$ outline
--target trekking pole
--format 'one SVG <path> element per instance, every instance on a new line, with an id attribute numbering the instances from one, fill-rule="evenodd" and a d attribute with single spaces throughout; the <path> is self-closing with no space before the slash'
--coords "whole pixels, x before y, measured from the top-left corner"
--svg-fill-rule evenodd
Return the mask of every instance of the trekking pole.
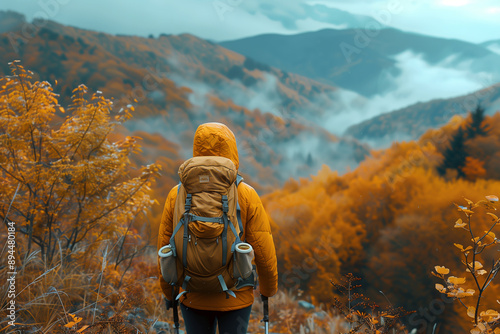
<path id="1" fill-rule="evenodd" d="M 263 311 L 264 315 L 262 321 L 265 325 L 265 333 L 268 334 L 269 332 L 269 316 L 268 301 L 268 297 L 261 295 L 261 299 L 263 303 Z"/>
<path id="2" fill-rule="evenodd" d="M 179 324 L 178 305 L 178 301 L 176 300 L 177 294 L 176 288 L 173 285 L 172 288 L 172 304 L 174 323 L 174 332 L 175 334 L 179 334 Z"/>

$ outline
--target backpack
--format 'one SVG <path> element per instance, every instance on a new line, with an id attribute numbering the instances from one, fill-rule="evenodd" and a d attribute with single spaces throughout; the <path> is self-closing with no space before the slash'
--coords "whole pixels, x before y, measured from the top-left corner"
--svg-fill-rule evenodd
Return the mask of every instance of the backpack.
<path id="1" fill-rule="evenodd" d="M 240 275 L 235 264 L 235 249 L 238 244 L 242 243 L 243 227 L 239 208 L 237 187 L 243 179 L 237 174 L 237 170 L 233 162 L 225 157 L 213 156 L 198 156 L 185 161 L 179 169 L 180 182 L 174 209 L 173 219 L 175 228 L 170 239 L 170 246 L 176 266 L 176 272 L 169 283 L 182 287 L 184 291 L 176 299 L 180 298 L 184 293 L 191 292 L 217 293 L 224 292 L 228 295 L 236 297 L 233 291 L 244 286 L 254 285 L 254 278 Z"/>

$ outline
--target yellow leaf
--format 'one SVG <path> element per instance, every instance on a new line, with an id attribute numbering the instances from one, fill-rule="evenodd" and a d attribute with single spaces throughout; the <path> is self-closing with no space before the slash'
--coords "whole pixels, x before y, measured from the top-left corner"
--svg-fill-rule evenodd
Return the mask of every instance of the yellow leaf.
<path id="1" fill-rule="evenodd" d="M 495 327 L 494 334 L 500 334 L 500 329 L 498 326 L 496 329 Z"/>
<path id="2" fill-rule="evenodd" d="M 485 231 L 486 236 L 491 237 L 491 238 L 496 239 L 496 237 L 495 233 L 494 233 L 490 231 L 488 232 L 489 231 Z"/>
<path id="3" fill-rule="evenodd" d="M 473 329 L 471 329 L 470 333 L 473 334 L 480 334 L 481 333 L 479 329 L 475 328 Z"/>
<path id="4" fill-rule="evenodd" d="M 464 284 L 466 281 L 466 279 L 464 278 L 459 278 L 452 276 L 451 275 L 448 279 L 448 283 L 449 282 L 456 285 Z"/>
<path id="5" fill-rule="evenodd" d="M 74 326 L 84 319 L 82 317 L 78 317 L 73 314 L 69 313 L 69 314 L 73 319 L 73 321 L 71 321 L 67 324 L 63 326 L 69 328 L 70 328 Z"/>
<path id="6" fill-rule="evenodd" d="M 77 333 L 81 333 L 90 326 L 86 325 L 84 326 L 77 331 Z"/>
<path id="7" fill-rule="evenodd" d="M 462 222 L 462 219 L 458 219 L 455 223 L 455 226 L 453 227 L 458 228 L 462 228 L 466 226 L 467 224 Z"/>
<path id="8" fill-rule="evenodd" d="M 475 311 L 476 311 L 475 307 L 471 306 L 469 307 L 468 307 L 467 311 L 467 315 L 472 318 L 475 318 Z"/>
<path id="9" fill-rule="evenodd" d="M 462 251 L 464 250 L 464 249 L 463 245 L 454 243 L 454 246 L 458 248 Z"/>
<path id="10" fill-rule="evenodd" d="M 470 200 L 464 197 L 464 198 L 467 202 L 470 206 L 471 205 L 475 203 Z"/>
<path id="11" fill-rule="evenodd" d="M 477 272 L 478 275 L 483 275 L 487 274 L 487 271 L 483 269 L 479 270 Z"/>
<path id="12" fill-rule="evenodd" d="M 466 213 L 467 214 L 472 214 L 475 212 L 473 212 L 466 207 L 464 206 L 459 205 L 455 203 L 454 204 L 457 208 L 458 211 L 461 211 Z"/>
<path id="13" fill-rule="evenodd" d="M 437 290 L 442 293 L 444 293 L 446 291 L 445 287 L 441 284 L 435 284 L 435 286 L 436 290 Z"/>
<path id="14" fill-rule="evenodd" d="M 494 220 L 496 221 L 500 219 L 495 215 L 496 214 L 490 213 L 488 211 L 487 215 L 491 216 L 493 219 Z"/>
<path id="15" fill-rule="evenodd" d="M 481 312 L 481 316 L 491 316 L 495 317 L 500 315 L 499 314 L 497 311 L 490 309 L 489 310 Z"/>
<path id="16" fill-rule="evenodd" d="M 445 275 L 449 274 L 450 270 L 447 268 L 443 266 L 435 266 L 435 268 L 436 272 L 440 274 Z"/>
<path id="17" fill-rule="evenodd" d="M 70 328 L 77 324 L 76 322 L 72 321 L 70 322 L 65 325 L 64 326 L 64 327 L 69 328 Z"/>
<path id="18" fill-rule="evenodd" d="M 481 312 L 480 315 L 482 319 L 486 322 L 490 322 L 496 320 L 497 320 L 500 315 L 497 311 L 490 309 L 489 310 Z"/>
<path id="19" fill-rule="evenodd" d="M 476 272 L 477 272 L 483 268 L 483 266 L 479 261 L 475 261 L 474 270 Z M 471 268 L 473 268 L 473 263 L 470 263 L 467 265 Z M 468 272 L 470 272 L 470 270 L 468 269 L 465 270 Z"/>
<path id="20" fill-rule="evenodd" d="M 476 270 L 476 271 L 483 268 L 483 266 L 479 261 L 475 261 L 474 270 Z"/>
<path id="21" fill-rule="evenodd" d="M 459 293 L 458 291 L 455 295 L 455 297 L 460 298 L 470 297 L 474 295 L 475 291 L 476 290 L 470 289 L 469 289 L 466 291 L 462 290 L 464 289 L 459 289 Z"/>
<path id="22" fill-rule="evenodd" d="M 498 202 L 499 200 L 499 198 L 497 196 L 493 195 L 489 195 L 484 197 L 486 198 L 486 199 L 491 202 Z"/>
<path id="23" fill-rule="evenodd" d="M 476 237 L 473 239 L 470 240 L 474 243 L 477 243 L 478 247 L 479 246 L 482 244 L 480 240 L 482 238 L 480 237 Z"/>
<path id="24" fill-rule="evenodd" d="M 467 292 L 466 293 L 471 296 L 473 296 L 475 292 L 475 290 L 473 289 L 467 289 Z"/>

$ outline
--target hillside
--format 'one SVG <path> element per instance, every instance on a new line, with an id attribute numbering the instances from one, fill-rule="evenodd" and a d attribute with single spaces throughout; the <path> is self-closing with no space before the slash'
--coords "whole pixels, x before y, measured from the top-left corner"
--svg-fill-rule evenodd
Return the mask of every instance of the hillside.
<path id="1" fill-rule="evenodd" d="M 0 48 L 5 51 L 0 54 L 0 74 L 9 73 L 8 62 L 18 58 L 41 79 L 59 83 L 54 89 L 67 101 L 76 86 L 83 82 L 93 91 L 102 91 L 105 96 L 114 97 L 117 108 L 131 104 L 135 106 L 134 120 L 128 122 L 127 131 L 140 131 L 155 133 L 178 146 L 180 159 L 189 157 L 194 132 L 200 123 L 210 121 L 224 122 L 234 130 L 239 143 L 244 177 L 263 191 L 276 187 L 293 175 L 307 176 L 319 169 L 322 163 L 329 163 L 334 169 L 345 170 L 348 166 L 353 167 L 368 153 L 366 147 L 352 140 L 340 139 L 308 119 L 313 118 L 321 119 L 325 110 L 315 101 L 320 97 L 328 103 L 329 95 L 335 88 L 292 73 L 287 73 L 258 62 L 191 35 L 163 35 L 158 38 L 146 38 L 131 36 L 117 36 L 65 26 L 49 21 L 32 36 L 25 36 L 18 28 L 23 25 L 20 15 L 4 12 L 0 31 L 9 31 L 0 35 Z M 165 182 L 173 185 L 178 176 L 170 167 Z M 150 153 L 152 159 L 162 156 L 160 151 Z"/>
<path id="2" fill-rule="evenodd" d="M 21 14 L 9 11 L 10 12 L 0 11 L 0 33 L 4 33 L 6 32 L 20 30 L 25 22 L 25 17 Z"/>
<path id="3" fill-rule="evenodd" d="M 344 135 L 355 137 L 360 140 L 369 142 L 376 146 L 388 146 L 392 141 L 411 140 L 416 140 L 430 128 L 436 128 L 446 124 L 453 115 L 463 115 L 472 110 L 480 103 L 482 107 L 486 109 L 487 113 L 492 114 L 500 109 L 500 83 L 470 94 L 450 99 L 438 99 L 423 103 L 419 103 L 391 112 L 378 116 L 348 128 Z"/>
<path id="4" fill-rule="evenodd" d="M 430 65 L 438 65 L 446 69 L 463 68 L 474 73 L 484 72 L 492 74 L 494 82 L 500 81 L 500 68 L 491 69 L 490 64 L 500 62 L 500 56 L 482 46 L 462 41 L 432 37 L 390 29 L 368 31 L 361 29 L 334 30 L 330 29 L 293 35 L 268 34 L 232 41 L 221 42 L 220 45 L 269 65 L 332 85 L 351 90 L 368 97 L 383 93 L 393 88 L 393 78 L 401 74 L 401 60 L 397 58 L 406 52 L 410 52 L 415 55 L 421 57 L 424 62 Z"/>
<path id="5" fill-rule="evenodd" d="M 271 216 L 279 225 L 276 237 L 280 262 L 281 281 L 285 287 L 294 290 L 302 289 L 320 303 L 333 299 L 330 280 L 338 281 L 341 274 L 352 272 L 361 277 L 370 288 L 368 297 L 383 304 L 387 303 L 386 297 L 392 305 L 401 306 L 417 312 L 408 319 L 409 329 L 416 328 L 422 333 L 428 333 L 435 323 L 440 325 L 439 333 L 466 333 L 471 325 L 465 314 L 466 310 L 457 301 L 443 306 L 429 318 L 420 311 L 440 298 L 433 286 L 439 281 L 429 273 L 435 265 L 445 263 L 452 271 L 464 276 L 460 254 L 452 244 L 456 243 L 466 245 L 470 240 L 468 233 L 452 227 L 460 216 L 453 203 L 465 205 L 464 197 L 476 202 L 488 195 L 497 195 L 500 187 L 500 112 L 483 120 L 481 125 L 487 129 L 486 134 L 465 137 L 463 151 L 454 153 L 463 155 L 466 164 L 459 170 L 449 169 L 443 178 L 437 172 L 443 161 L 443 155 L 460 128 L 467 129 L 471 119 L 456 116 L 442 128 L 427 131 L 420 140 L 394 144 L 388 149 L 372 152 L 372 156 L 361 163 L 357 169 L 342 176 L 326 167 L 311 179 L 291 180 L 283 188 L 265 196 L 264 201 Z M 474 231 L 487 230 L 492 221 L 483 213 L 473 217 Z M 497 279 L 482 307 L 496 307 L 500 288 Z M 497 255 L 483 254 L 481 259 L 490 264 Z M 464 178 L 457 178 L 457 172 L 464 172 Z"/>

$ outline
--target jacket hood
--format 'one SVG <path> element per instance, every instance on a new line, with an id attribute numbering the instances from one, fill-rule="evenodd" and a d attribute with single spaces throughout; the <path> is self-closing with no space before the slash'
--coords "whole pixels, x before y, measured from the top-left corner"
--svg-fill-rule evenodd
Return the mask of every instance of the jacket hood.
<path id="1" fill-rule="evenodd" d="M 230 159 L 235 165 L 237 170 L 239 167 L 239 160 L 236 141 L 234 134 L 227 126 L 221 123 L 217 123 L 207 123 L 200 125 L 197 129 L 194 137 L 193 150 L 193 156 L 221 156 Z"/>

